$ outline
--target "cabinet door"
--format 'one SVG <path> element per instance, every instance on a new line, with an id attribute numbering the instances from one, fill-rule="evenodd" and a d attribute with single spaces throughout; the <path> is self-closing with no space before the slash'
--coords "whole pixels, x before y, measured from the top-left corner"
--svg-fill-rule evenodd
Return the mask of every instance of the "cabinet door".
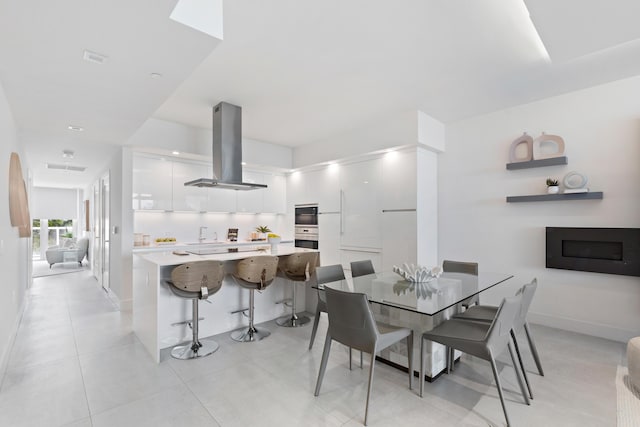
<path id="1" fill-rule="evenodd" d="M 340 247 L 340 217 L 339 213 L 321 213 L 318 217 L 318 228 L 319 238 L 318 245 L 320 253 L 320 261 L 322 266 L 338 264 L 341 262 Z"/>
<path id="2" fill-rule="evenodd" d="M 386 210 L 401 209 L 416 209 L 417 201 L 416 191 L 417 183 L 417 159 L 415 150 L 411 151 L 393 151 L 385 154 L 382 159 L 382 209 Z"/>
<path id="3" fill-rule="evenodd" d="M 236 194 L 238 191 L 230 189 L 210 188 L 206 188 L 207 196 L 207 206 L 206 210 L 209 212 L 236 212 Z M 207 176 L 213 176 L 213 171 L 211 166 L 207 166 Z"/>
<path id="4" fill-rule="evenodd" d="M 381 184 L 380 180 L 381 170 L 381 159 L 375 159 L 367 161 L 346 165 L 341 169 L 342 205 L 341 216 L 342 220 L 341 229 L 341 245 L 350 247 L 381 248 L 381 193 Z"/>
<path id="5" fill-rule="evenodd" d="M 327 166 L 319 170 L 309 171 L 304 174 L 304 178 L 308 196 L 311 202 L 318 203 L 319 212 L 339 212 L 340 208 L 340 195 L 339 166 L 336 164 Z"/>
<path id="6" fill-rule="evenodd" d="M 286 181 L 284 176 L 272 174 L 264 174 L 264 182 L 268 187 L 263 190 L 257 190 L 263 192 L 263 213 L 286 213 Z"/>
<path id="7" fill-rule="evenodd" d="M 294 210 L 293 208 L 295 204 L 308 203 L 310 202 L 307 200 L 306 187 L 306 178 L 304 173 L 298 171 L 292 173 L 287 176 L 287 208 L 292 214 Z"/>
<path id="8" fill-rule="evenodd" d="M 184 186 L 184 183 L 190 181 L 200 178 L 210 178 L 207 165 L 194 162 L 184 162 L 173 160 L 173 177 L 172 181 L 173 189 L 173 211 L 190 211 L 201 212 L 207 210 L 208 194 L 205 188 L 189 186 Z"/>
<path id="9" fill-rule="evenodd" d="M 392 271 L 392 267 L 396 265 L 400 267 L 404 262 L 417 264 L 417 214 L 414 210 L 407 212 L 386 212 L 382 214 L 382 267 L 383 271 Z M 432 236 L 420 236 L 421 239 L 426 239 L 433 238 Z"/>
<path id="10" fill-rule="evenodd" d="M 248 190 L 246 191 L 240 190 L 236 192 L 237 202 L 236 212 L 261 213 L 263 209 L 264 189 L 258 189 L 254 190 Z M 265 180 L 264 174 L 245 170 L 243 173 L 243 182 L 248 183 L 254 183 L 263 184 Z"/>
<path id="11" fill-rule="evenodd" d="M 133 210 L 172 210 L 172 162 L 153 157 L 149 157 L 141 155 L 133 155 L 133 162 L 132 186 L 133 206 Z"/>

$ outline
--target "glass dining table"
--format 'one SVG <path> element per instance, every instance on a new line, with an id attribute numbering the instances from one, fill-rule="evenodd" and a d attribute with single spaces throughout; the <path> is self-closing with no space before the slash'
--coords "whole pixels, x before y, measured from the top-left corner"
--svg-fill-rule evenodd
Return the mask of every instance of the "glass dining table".
<path id="1" fill-rule="evenodd" d="M 444 273 L 439 277 L 424 283 L 415 283 L 407 281 L 395 273 L 381 273 L 362 276 L 351 279 L 332 282 L 317 286 L 321 290 L 326 286 L 345 291 L 361 293 L 365 294 L 371 304 L 372 311 L 377 321 L 398 326 L 409 327 L 414 330 L 414 366 L 418 366 L 421 334 L 432 329 L 440 323 L 459 311 L 461 302 L 511 279 L 512 275 L 501 273 L 481 272 L 478 276 L 460 273 Z M 426 349 L 427 368 L 426 373 L 427 380 L 431 381 L 446 369 L 446 354 L 445 347 L 437 343 L 429 342 Z M 407 351 L 405 343 L 399 343 L 379 353 L 377 359 L 394 366 L 406 369 Z"/>

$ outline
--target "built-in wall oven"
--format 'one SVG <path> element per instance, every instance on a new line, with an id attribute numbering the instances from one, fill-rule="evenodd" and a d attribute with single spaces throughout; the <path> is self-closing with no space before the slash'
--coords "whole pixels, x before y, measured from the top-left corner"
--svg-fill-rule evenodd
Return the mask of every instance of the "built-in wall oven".
<path id="1" fill-rule="evenodd" d="M 303 205 L 295 205 L 295 231 L 294 235 L 295 241 L 295 247 L 314 249 L 318 249 L 318 204 L 305 204 Z"/>

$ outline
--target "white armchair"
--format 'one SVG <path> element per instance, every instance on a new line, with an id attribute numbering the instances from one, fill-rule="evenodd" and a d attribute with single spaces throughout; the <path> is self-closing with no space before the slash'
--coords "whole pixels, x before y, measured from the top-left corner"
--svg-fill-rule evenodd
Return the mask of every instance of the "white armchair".
<path id="1" fill-rule="evenodd" d="M 66 246 L 52 246 L 45 252 L 46 259 L 50 266 L 50 268 L 56 263 L 62 263 L 64 260 L 64 254 L 66 253 L 75 252 L 75 259 L 81 267 L 83 259 L 87 256 L 89 242 L 88 238 L 80 238 L 77 243 Z"/>

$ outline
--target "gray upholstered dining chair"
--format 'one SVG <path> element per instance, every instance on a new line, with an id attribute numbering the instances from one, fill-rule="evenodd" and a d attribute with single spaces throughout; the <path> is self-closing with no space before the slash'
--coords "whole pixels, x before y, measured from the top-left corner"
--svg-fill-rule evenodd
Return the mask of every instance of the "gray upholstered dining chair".
<path id="1" fill-rule="evenodd" d="M 430 331 L 423 333 L 421 341 L 420 362 L 420 396 L 423 397 L 425 365 L 424 361 L 425 341 L 430 340 L 464 352 L 490 362 L 507 424 L 508 427 L 510 423 L 495 358 L 506 348 L 508 348 L 521 392 L 526 404 L 531 404 L 525 389 L 519 365 L 516 361 L 510 333 L 522 305 L 522 296 L 518 295 L 510 298 L 505 298 L 496 312 L 495 318 L 490 324 L 482 322 L 473 322 L 456 319 L 447 320 Z"/>
<path id="2" fill-rule="evenodd" d="M 316 267 L 316 280 L 318 285 L 346 279 L 345 278 L 344 271 L 341 264 Z M 315 313 L 315 317 L 309 345 L 309 350 L 312 349 L 317 331 L 320 315 L 323 312 L 327 312 L 324 290 L 317 289 L 317 294 L 318 300 Z"/>
<path id="3" fill-rule="evenodd" d="M 269 336 L 271 332 L 264 330 L 258 330 L 254 324 L 254 294 L 256 290 L 260 291 L 264 289 L 273 282 L 276 276 L 278 266 L 279 258 L 275 256 L 256 256 L 243 259 L 237 262 L 235 271 L 233 277 L 237 284 L 250 290 L 249 300 L 249 305 L 248 309 L 237 310 L 231 313 L 245 312 L 249 310 L 249 324 L 247 328 L 243 328 L 233 331 L 230 336 L 234 341 L 243 342 L 251 342 L 258 341 Z"/>
<path id="4" fill-rule="evenodd" d="M 314 275 L 318 256 L 318 252 L 303 252 L 296 253 L 283 257 L 280 262 L 279 267 L 282 272 L 292 285 L 292 298 L 291 307 L 292 311 L 290 316 L 286 316 L 276 320 L 277 325 L 287 327 L 297 327 L 302 326 L 310 321 L 309 317 L 303 315 L 299 316 L 296 312 L 296 287 L 297 283 L 306 283 Z"/>
<path id="5" fill-rule="evenodd" d="M 363 260 L 361 261 L 354 261 L 350 263 L 351 273 L 353 278 L 358 277 L 365 275 L 372 274 L 376 274 L 371 260 Z"/>
<path id="6" fill-rule="evenodd" d="M 332 341 L 334 340 L 353 348 L 371 354 L 368 388 L 365 410 L 364 425 L 367 425 L 369 403 L 372 387 L 376 353 L 406 338 L 408 364 L 409 388 L 412 388 L 413 368 L 412 358 L 413 350 L 413 331 L 408 328 L 397 327 L 376 322 L 365 294 L 347 292 L 325 287 L 329 322 L 321 363 L 314 395 L 319 395 L 329 356 Z"/>
<path id="7" fill-rule="evenodd" d="M 458 273 L 468 274 L 478 276 L 478 263 L 472 262 L 465 262 L 448 260 L 444 260 L 442 266 L 443 272 Z M 464 300 L 460 304 L 465 308 L 479 303 L 479 295 L 475 295 Z"/>
<path id="8" fill-rule="evenodd" d="M 171 273 L 171 279 L 167 281 L 170 290 L 178 297 L 192 300 L 192 320 L 190 324 L 192 331 L 192 339 L 191 343 L 175 346 L 171 352 L 171 356 L 178 359 L 190 359 L 207 356 L 215 352 L 220 347 L 215 341 L 208 339 L 199 339 L 199 319 L 198 308 L 199 300 L 206 299 L 220 290 L 225 273 L 223 262 L 206 260 L 187 263 L 175 267 Z"/>
<path id="9" fill-rule="evenodd" d="M 528 340 L 532 355 L 540 375 L 544 376 L 542 367 L 535 343 L 531 334 L 526 317 L 537 288 L 537 280 L 535 277 L 531 282 L 523 286 L 518 292 L 522 297 L 522 305 L 515 319 L 513 329 L 510 331 L 521 368 L 531 399 L 533 397 L 529 381 L 524 366 L 516 337 L 516 333 L 524 329 Z M 479 322 L 492 322 L 498 310 L 498 306 L 476 305 L 463 312 L 452 316 L 456 319 Z"/>

